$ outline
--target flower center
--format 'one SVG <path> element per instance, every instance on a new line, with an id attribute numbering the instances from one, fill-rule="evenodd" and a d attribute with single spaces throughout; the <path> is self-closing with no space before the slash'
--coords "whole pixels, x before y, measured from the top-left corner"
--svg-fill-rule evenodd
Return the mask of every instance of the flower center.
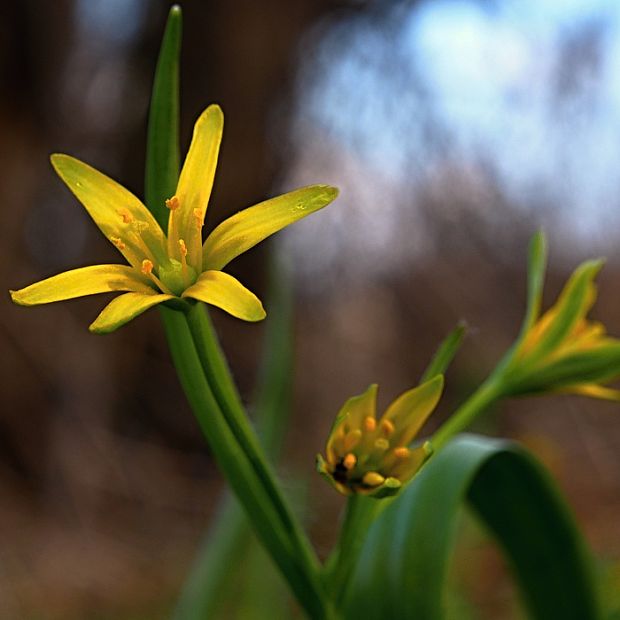
<path id="1" fill-rule="evenodd" d="M 152 239 L 152 232 L 146 222 L 136 220 L 131 212 L 127 209 L 119 209 L 118 214 L 126 228 L 122 238 L 117 236 L 110 236 L 111 242 L 126 256 L 130 263 L 139 269 L 161 291 L 165 293 L 180 296 L 184 290 L 193 284 L 197 278 L 196 270 L 186 263 L 187 249 L 184 239 L 178 239 L 175 254 L 180 257 L 180 261 L 169 255 L 161 245 Z M 173 197 L 166 203 L 173 212 L 179 206 L 177 197 Z"/>
<path id="2" fill-rule="evenodd" d="M 360 428 L 350 428 L 346 421 L 342 426 L 332 446 L 328 459 L 331 474 L 336 481 L 354 490 L 369 490 L 382 484 L 387 477 L 397 477 L 401 466 L 410 459 L 411 453 L 407 446 L 393 445 L 389 438 L 394 439 L 395 427 L 392 421 L 388 419 L 377 421 L 374 417 L 368 416 L 362 421 Z"/>

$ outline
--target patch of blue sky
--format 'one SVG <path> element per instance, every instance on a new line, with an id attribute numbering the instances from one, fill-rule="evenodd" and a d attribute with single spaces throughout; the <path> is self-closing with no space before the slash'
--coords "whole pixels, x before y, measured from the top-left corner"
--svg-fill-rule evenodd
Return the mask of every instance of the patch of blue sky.
<path id="1" fill-rule="evenodd" d="M 82 34 L 95 39 L 90 43 L 103 42 L 108 45 L 126 44 L 136 37 L 143 26 L 149 4 L 148 0 L 77 0 L 75 7 L 77 23 Z"/>

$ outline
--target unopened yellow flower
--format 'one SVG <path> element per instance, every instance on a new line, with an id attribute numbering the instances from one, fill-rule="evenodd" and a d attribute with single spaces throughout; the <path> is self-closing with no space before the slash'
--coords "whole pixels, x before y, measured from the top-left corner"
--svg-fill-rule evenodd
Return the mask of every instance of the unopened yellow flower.
<path id="1" fill-rule="evenodd" d="M 93 332 L 106 333 L 114 330 L 156 304 L 164 302 L 179 306 L 179 299 L 202 301 L 219 307 L 236 317 L 249 321 L 261 320 L 266 315 L 260 300 L 232 276 L 221 271 L 230 261 L 270 235 L 330 203 L 337 195 L 337 189 L 324 185 L 309 186 L 266 201 L 242 211 L 224 221 L 202 243 L 202 230 L 208 202 L 212 189 L 223 128 L 223 114 L 218 105 L 210 105 L 196 121 L 189 151 L 185 160 L 175 194 L 166 201 L 169 212 L 167 236 L 142 202 L 115 181 L 75 158 L 59 154 L 52 155 L 51 160 L 56 172 L 80 201 L 103 233 L 125 257 L 130 265 L 95 265 L 65 272 L 11 293 L 13 301 L 22 305 L 44 304 L 104 292 L 125 292 L 108 304 L 89 328 Z"/>
<path id="2" fill-rule="evenodd" d="M 540 317 L 535 312 L 504 373 L 504 380 L 511 394 L 540 393 L 546 391 L 569 392 L 616 401 L 620 400 L 620 391 L 607 387 L 606 383 L 620 378 L 620 340 L 607 336 L 603 324 L 588 319 L 587 315 L 596 300 L 596 286 L 594 279 L 603 264 L 601 260 L 583 262 L 574 272 L 554 305 Z"/>
<path id="3" fill-rule="evenodd" d="M 443 377 L 439 375 L 425 383 L 404 393 L 390 405 L 381 418 L 377 419 L 376 410 L 377 385 L 373 384 L 361 395 L 348 400 L 338 414 L 326 445 L 326 457 L 317 456 L 317 469 L 340 492 L 346 495 L 357 493 L 374 496 L 378 498 L 395 494 L 419 469 L 432 452 L 429 442 L 416 447 L 409 446 L 439 401 L 443 387 Z"/>

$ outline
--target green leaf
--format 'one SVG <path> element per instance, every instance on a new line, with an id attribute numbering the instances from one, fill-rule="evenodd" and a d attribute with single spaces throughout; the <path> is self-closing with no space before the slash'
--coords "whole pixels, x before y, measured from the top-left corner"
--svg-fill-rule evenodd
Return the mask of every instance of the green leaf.
<path id="1" fill-rule="evenodd" d="M 572 517 L 546 471 L 521 448 L 509 442 L 462 435 L 452 442 L 430 462 L 409 487 L 389 505 L 371 527 L 347 598 L 346 617 L 363 617 L 369 620 L 387 618 L 420 618 L 432 620 L 443 618 L 443 592 L 450 555 L 454 543 L 456 522 L 460 508 L 467 503 L 495 536 L 510 563 L 531 617 L 535 619 L 596 620 L 600 615 L 592 580 L 590 561 Z"/>
<path id="2" fill-rule="evenodd" d="M 460 322 L 455 329 L 452 330 L 440 345 L 420 380 L 420 385 L 440 374 L 444 374 L 460 347 L 467 330 L 465 322 Z"/>
<path id="3" fill-rule="evenodd" d="M 528 266 L 527 303 L 526 313 L 522 333 L 530 329 L 539 316 L 540 312 L 546 267 L 547 259 L 547 246 L 545 234 L 541 229 L 533 237 L 530 243 Z"/>
<path id="4" fill-rule="evenodd" d="M 179 173 L 180 160 L 179 137 L 179 60 L 182 32 L 182 13 L 179 5 L 173 5 L 170 9 L 156 69 L 149 115 L 145 183 L 145 196 L 146 204 L 165 233 L 166 233 L 169 213 L 164 201 L 173 195 L 176 190 Z"/>

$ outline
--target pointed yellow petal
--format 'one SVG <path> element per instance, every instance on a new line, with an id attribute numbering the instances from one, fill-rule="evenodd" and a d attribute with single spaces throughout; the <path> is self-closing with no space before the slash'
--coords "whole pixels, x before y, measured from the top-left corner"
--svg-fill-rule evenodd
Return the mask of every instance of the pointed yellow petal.
<path id="1" fill-rule="evenodd" d="M 203 247 L 203 269 L 221 269 L 230 261 L 274 233 L 324 207 L 334 200 L 338 194 L 338 189 L 325 185 L 316 185 L 299 189 L 263 202 L 238 213 L 224 221 L 209 235 Z"/>
<path id="2" fill-rule="evenodd" d="M 580 385 L 570 386 L 561 389 L 560 392 L 564 392 L 574 394 L 596 398 L 604 400 L 608 400 L 616 402 L 620 402 L 620 390 L 615 389 L 595 384 L 584 384 Z"/>
<path id="3" fill-rule="evenodd" d="M 183 238 L 188 248 L 187 262 L 198 271 L 202 271 L 202 263 L 201 248 L 202 244 L 201 231 L 209 199 L 212 189 L 223 130 L 223 113 L 218 105 L 210 105 L 200 116 L 196 122 L 190 147 L 181 172 L 176 194 L 180 206 L 175 213 L 176 226 L 169 229 L 169 247 L 172 257 L 178 253 L 178 241 Z"/>
<path id="4" fill-rule="evenodd" d="M 130 292 L 117 297 L 106 306 L 93 323 L 89 326 L 89 330 L 94 333 L 103 334 L 112 332 L 153 306 L 163 302 L 175 298 L 171 295 L 161 294 L 146 294 L 134 292 Z"/>
<path id="5" fill-rule="evenodd" d="M 340 450 L 340 448 L 344 449 L 342 440 L 346 434 L 353 430 L 359 429 L 362 430 L 362 425 L 365 419 L 370 419 L 375 420 L 376 412 L 376 400 L 378 387 L 377 384 L 371 384 L 363 394 L 350 398 L 346 401 L 338 413 L 333 424 L 327 441 L 326 452 L 329 459 L 332 460 L 342 455 L 337 454 Z"/>
<path id="6" fill-rule="evenodd" d="M 390 471 L 391 475 L 397 478 L 403 483 L 411 479 L 417 472 L 429 457 L 432 451 L 427 443 L 411 450 L 409 456 L 406 458 L 399 460 Z"/>
<path id="7" fill-rule="evenodd" d="M 556 302 L 541 318 L 524 341 L 521 357 L 525 354 L 530 365 L 535 364 L 548 355 L 553 353 L 560 346 L 571 338 L 575 329 L 585 317 L 596 300 L 596 286 L 593 280 L 602 267 L 603 261 L 599 260 L 591 260 L 583 263 L 575 270 L 567 282 Z"/>
<path id="8" fill-rule="evenodd" d="M 259 321 L 267 316 L 259 299 L 232 276 L 220 271 L 206 271 L 201 274 L 198 280 L 183 293 L 182 297 L 189 297 L 219 307 L 235 317 L 248 321 Z"/>
<path id="9" fill-rule="evenodd" d="M 381 420 L 389 420 L 393 423 L 396 430 L 391 438 L 392 444 L 405 446 L 409 444 L 419 431 L 437 404 L 441 395 L 444 381 L 441 374 L 411 390 L 404 393 L 392 403 Z"/>
<path id="10" fill-rule="evenodd" d="M 159 225 L 145 206 L 130 192 L 115 181 L 88 165 L 70 156 L 55 153 L 51 158 L 52 165 L 60 177 L 83 205 L 102 232 L 119 250 L 133 266 L 139 268 L 142 260 L 146 258 L 158 262 L 163 261 L 166 255 L 164 235 Z M 152 256 L 147 255 L 149 251 Z"/>
<path id="11" fill-rule="evenodd" d="M 121 265 L 95 265 L 68 271 L 35 283 L 17 291 L 11 291 L 12 300 L 16 303 L 25 306 L 49 303 L 94 294 L 116 291 L 132 291 L 150 294 L 154 292 L 142 275 L 129 266 Z"/>

